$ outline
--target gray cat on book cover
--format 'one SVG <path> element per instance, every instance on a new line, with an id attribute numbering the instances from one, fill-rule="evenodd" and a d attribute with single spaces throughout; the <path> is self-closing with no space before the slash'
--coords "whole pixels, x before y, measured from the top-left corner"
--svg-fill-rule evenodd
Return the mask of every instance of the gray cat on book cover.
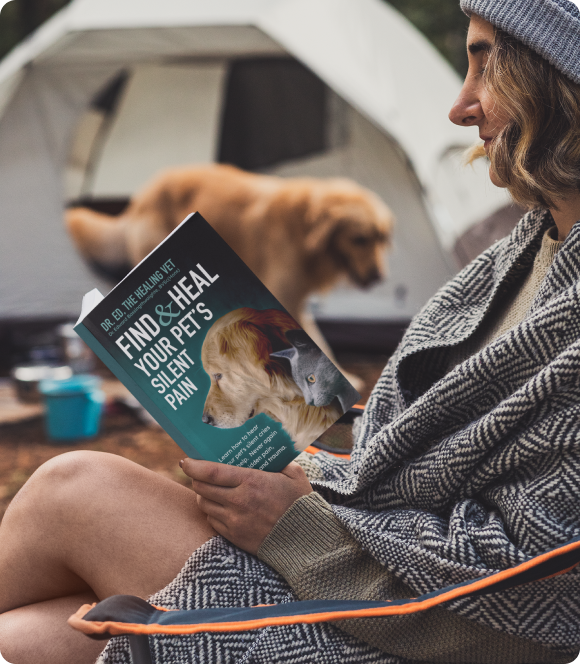
<path id="1" fill-rule="evenodd" d="M 344 413 L 360 399 L 360 395 L 336 367 L 303 330 L 287 330 L 285 337 L 293 347 L 269 354 L 275 358 L 283 358 L 290 361 L 292 377 L 302 392 L 306 403 L 312 406 L 321 407 L 330 405 L 334 399 L 338 399 Z"/>

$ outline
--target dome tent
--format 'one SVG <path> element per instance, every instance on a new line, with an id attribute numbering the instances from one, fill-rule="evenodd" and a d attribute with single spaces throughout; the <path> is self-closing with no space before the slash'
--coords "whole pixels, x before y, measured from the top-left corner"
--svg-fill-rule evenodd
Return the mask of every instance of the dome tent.
<path id="1" fill-rule="evenodd" d="M 461 231 L 505 204 L 504 194 L 488 185 L 484 169 L 460 169 L 457 154 L 478 136 L 476 131 L 456 127 L 447 120 L 447 112 L 460 87 L 460 80 L 436 51 L 400 14 L 379 0 L 187 0 L 74 0 L 0 63 L 0 197 L 4 218 L 0 235 L 0 321 L 77 316 L 82 294 L 92 288 L 108 289 L 79 257 L 66 234 L 62 221 L 65 202 L 79 198 L 107 204 L 127 198 L 158 170 L 182 163 L 205 163 L 238 154 L 240 165 L 283 175 L 349 176 L 378 193 L 392 207 L 398 220 L 393 251 L 389 258 L 389 280 L 365 293 L 345 287 L 313 303 L 319 319 L 406 321 L 456 269 L 450 250 Z M 251 109 L 257 98 L 248 92 L 266 81 L 291 81 L 279 94 L 289 103 L 276 105 L 265 93 L 260 123 L 286 136 L 276 155 L 254 156 L 233 143 L 239 108 Z M 297 121 L 293 109 L 315 108 L 306 122 Z M 251 128 L 238 127 L 238 133 L 252 135 Z"/>

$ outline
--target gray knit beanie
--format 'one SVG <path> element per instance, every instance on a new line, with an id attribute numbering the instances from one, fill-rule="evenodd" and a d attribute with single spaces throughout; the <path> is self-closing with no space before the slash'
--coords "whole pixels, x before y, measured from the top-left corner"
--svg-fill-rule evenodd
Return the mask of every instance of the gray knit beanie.
<path id="1" fill-rule="evenodd" d="M 460 0 L 461 7 L 466 14 L 474 13 L 486 20 L 496 27 L 508 33 L 528 46 L 547 60 L 576 83 L 580 84 L 580 10 L 577 4 L 571 0 Z"/>

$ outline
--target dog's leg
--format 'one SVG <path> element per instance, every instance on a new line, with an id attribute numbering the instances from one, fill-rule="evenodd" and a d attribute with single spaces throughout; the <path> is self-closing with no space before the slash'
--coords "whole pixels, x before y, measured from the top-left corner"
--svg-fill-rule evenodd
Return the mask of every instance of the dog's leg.
<path id="1" fill-rule="evenodd" d="M 340 366 L 335 357 L 332 350 L 324 338 L 313 317 L 308 313 L 303 311 L 297 319 L 299 323 L 310 337 L 335 365 L 359 393 L 364 389 L 365 385 L 364 381 L 359 377 L 345 370 Z"/>

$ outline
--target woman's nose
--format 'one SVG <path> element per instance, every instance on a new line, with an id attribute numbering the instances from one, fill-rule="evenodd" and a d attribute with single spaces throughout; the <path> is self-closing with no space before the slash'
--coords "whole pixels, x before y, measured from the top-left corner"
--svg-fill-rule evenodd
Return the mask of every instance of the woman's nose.
<path id="1" fill-rule="evenodd" d="M 470 126 L 478 124 L 482 120 L 484 116 L 480 101 L 475 89 L 466 81 L 457 99 L 453 105 L 449 113 L 449 119 L 454 123 L 460 126 Z"/>

